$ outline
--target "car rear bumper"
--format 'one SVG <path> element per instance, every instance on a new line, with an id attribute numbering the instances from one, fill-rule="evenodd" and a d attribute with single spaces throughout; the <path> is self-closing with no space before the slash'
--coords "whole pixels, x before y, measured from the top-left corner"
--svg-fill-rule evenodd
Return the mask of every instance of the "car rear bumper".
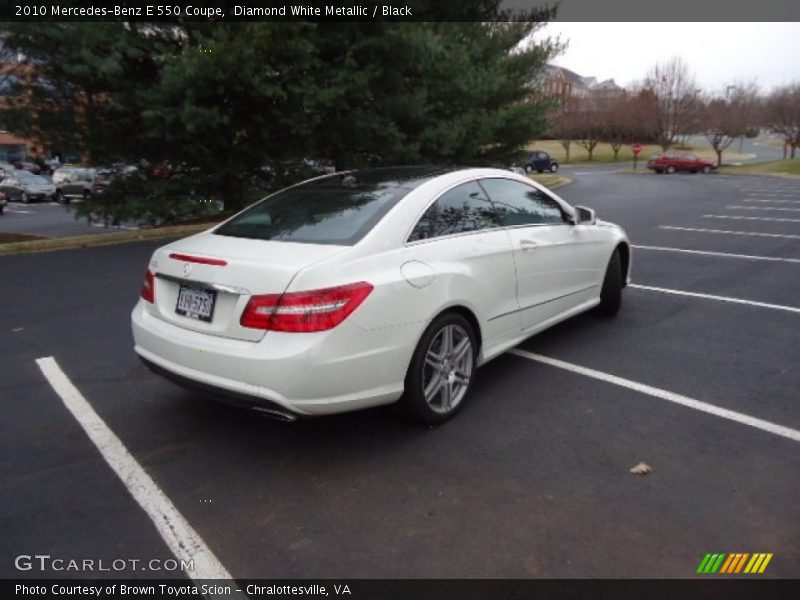
<path id="1" fill-rule="evenodd" d="M 255 342 L 220 337 L 188 330 L 162 320 L 147 312 L 139 301 L 132 314 L 132 326 L 136 352 L 148 367 L 186 387 L 203 389 L 234 403 L 264 410 L 273 410 L 308 416 L 330 414 L 392 403 L 402 394 L 406 369 L 421 330 L 419 326 L 394 327 L 389 331 L 366 331 L 347 320 L 332 331 L 313 333 L 268 332 L 261 341 Z"/>

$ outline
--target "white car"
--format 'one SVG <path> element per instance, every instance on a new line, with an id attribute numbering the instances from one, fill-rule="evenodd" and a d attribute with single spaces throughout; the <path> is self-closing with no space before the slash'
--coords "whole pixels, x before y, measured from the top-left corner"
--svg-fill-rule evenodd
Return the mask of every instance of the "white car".
<path id="1" fill-rule="evenodd" d="M 620 226 L 596 220 L 593 210 L 572 206 L 526 177 L 498 169 L 403 167 L 328 174 L 276 192 L 214 228 L 157 249 L 150 262 L 132 319 L 135 350 L 149 368 L 190 388 L 199 388 L 281 419 L 328 414 L 399 402 L 409 413 L 426 423 L 443 423 L 462 406 L 478 367 L 541 330 L 591 308 L 612 316 L 618 311 L 631 263 L 630 243 Z"/>

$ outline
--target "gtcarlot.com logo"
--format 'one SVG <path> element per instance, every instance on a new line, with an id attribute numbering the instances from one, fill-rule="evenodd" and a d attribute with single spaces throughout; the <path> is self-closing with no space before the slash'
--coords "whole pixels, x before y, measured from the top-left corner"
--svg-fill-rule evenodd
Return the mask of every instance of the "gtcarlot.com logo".
<path id="1" fill-rule="evenodd" d="M 773 557 L 773 553 L 707 553 L 698 567 L 696 572 L 700 574 L 762 574 Z"/>
<path id="2" fill-rule="evenodd" d="M 14 567 L 20 571 L 58 571 L 95 572 L 126 571 L 194 571 L 194 559 L 187 560 L 165 559 L 152 559 L 146 560 L 135 558 L 116 558 L 111 560 L 99 558 L 67 558 L 53 557 L 48 554 L 23 554 L 14 558 Z"/>

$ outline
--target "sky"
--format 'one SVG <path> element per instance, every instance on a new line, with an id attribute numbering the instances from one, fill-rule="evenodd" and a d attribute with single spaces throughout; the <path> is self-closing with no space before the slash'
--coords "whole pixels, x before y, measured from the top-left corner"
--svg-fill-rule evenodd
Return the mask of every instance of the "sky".
<path id="1" fill-rule="evenodd" d="M 642 79 L 649 68 L 674 56 L 682 57 L 695 77 L 699 88 L 710 92 L 722 90 L 727 84 L 755 82 L 765 92 L 775 86 L 800 80 L 800 23 L 691 23 L 591 22 L 556 22 L 548 23 L 535 37 L 556 36 L 569 41 L 568 50 L 550 62 L 585 76 L 594 76 L 601 80 L 612 78 L 620 85 L 625 86 Z"/>

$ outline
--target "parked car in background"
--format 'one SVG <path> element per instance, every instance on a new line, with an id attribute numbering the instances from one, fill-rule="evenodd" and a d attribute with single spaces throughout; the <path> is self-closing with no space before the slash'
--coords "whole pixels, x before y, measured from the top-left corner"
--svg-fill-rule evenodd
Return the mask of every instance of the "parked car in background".
<path id="1" fill-rule="evenodd" d="M 42 174 L 42 169 L 40 165 L 34 162 L 28 161 L 19 161 L 15 163 L 17 170 L 21 170 L 26 171 L 35 175 L 38 175 Z"/>
<path id="2" fill-rule="evenodd" d="M 458 412 L 472 384 L 476 368 L 543 329 L 592 308 L 609 317 L 617 313 L 630 268 L 630 245 L 621 227 L 596 219 L 592 209 L 572 206 L 528 177 L 497 169 L 465 169 L 428 166 L 369 169 L 324 175 L 278 191 L 216 227 L 157 249 L 146 267 L 140 298 L 131 315 L 135 350 L 150 369 L 187 387 L 203 389 L 263 413 L 286 420 L 341 412 L 397 402 L 423 423 L 442 423 Z"/>
<path id="3" fill-rule="evenodd" d="M 86 199 L 98 190 L 96 186 L 97 170 L 89 168 L 67 167 L 61 167 L 54 172 L 53 177 L 53 182 L 55 185 L 55 199 L 60 203 L 68 203 L 72 200 L 77 199 Z"/>
<path id="4" fill-rule="evenodd" d="M 534 150 L 530 156 L 528 162 L 525 166 L 525 171 L 528 173 L 535 171 L 539 173 L 546 171 L 553 173 L 557 172 L 559 168 L 558 162 L 550 156 L 546 151 Z"/>
<path id="5" fill-rule="evenodd" d="M 713 161 L 699 157 L 695 154 L 686 152 L 666 152 L 654 154 L 648 162 L 647 167 L 657 173 L 674 173 L 678 171 L 686 171 L 694 173 L 701 172 L 707 174 L 711 172 L 717 168 Z"/>
<path id="6" fill-rule="evenodd" d="M 10 174 L 17 169 L 10 163 L 4 161 L 0 161 L 0 180 L 7 175 L 11 175 Z"/>
<path id="7" fill-rule="evenodd" d="M 0 214 L 2 214 L 6 205 L 7 205 L 7 197 L 4 193 L 0 192 Z"/>
<path id="8" fill-rule="evenodd" d="M 0 192 L 4 193 L 9 200 L 18 201 L 25 203 L 33 201 L 41 201 L 48 200 L 54 197 L 55 191 L 55 186 L 45 178 L 40 176 L 34 175 L 27 171 L 15 170 L 5 177 L 0 182 Z"/>

